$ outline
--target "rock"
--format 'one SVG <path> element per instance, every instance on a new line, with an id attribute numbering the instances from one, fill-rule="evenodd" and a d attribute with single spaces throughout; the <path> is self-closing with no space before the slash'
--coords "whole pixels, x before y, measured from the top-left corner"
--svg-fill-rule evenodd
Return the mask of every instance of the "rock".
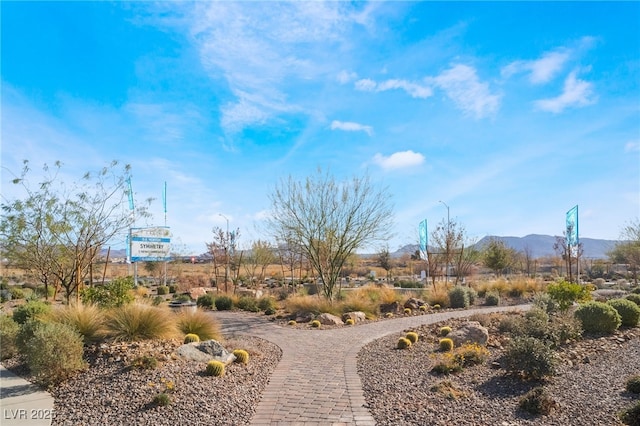
<path id="1" fill-rule="evenodd" d="M 379 309 L 381 314 L 390 313 L 396 314 L 399 310 L 400 306 L 399 302 L 395 302 L 386 304 L 381 304 Z"/>
<path id="2" fill-rule="evenodd" d="M 447 337 L 452 339 L 455 345 L 456 346 L 460 346 L 465 343 L 476 343 L 480 345 L 486 345 L 489 336 L 487 328 L 483 327 L 479 322 L 473 321 L 469 321 L 457 329 L 449 333 Z"/>
<path id="3" fill-rule="evenodd" d="M 295 317 L 295 321 L 298 323 L 307 323 L 313 320 L 314 318 L 314 314 L 310 312 L 302 311 L 304 312 L 300 312 L 296 313 Z"/>
<path id="4" fill-rule="evenodd" d="M 346 323 L 347 319 L 351 319 L 355 322 L 353 323 L 362 322 L 366 320 L 366 315 L 364 312 L 360 311 L 351 311 L 353 312 L 348 312 L 343 314 L 342 317 L 342 321 Z"/>
<path id="5" fill-rule="evenodd" d="M 185 359 L 201 362 L 207 362 L 211 360 L 217 360 L 223 362 L 224 364 L 228 364 L 234 361 L 236 357 L 228 351 L 218 342 L 214 340 L 207 340 L 200 342 L 194 342 L 182 345 L 177 349 L 176 353 L 181 357 Z"/>
<path id="6" fill-rule="evenodd" d="M 316 318 L 321 324 L 326 325 L 344 325 L 344 323 L 341 318 L 329 313 L 322 313 Z"/>
<path id="7" fill-rule="evenodd" d="M 419 306 L 423 306 L 428 305 L 423 300 L 415 298 L 409 298 L 404 304 L 404 308 L 409 308 L 413 310 L 417 310 L 421 307 Z"/>

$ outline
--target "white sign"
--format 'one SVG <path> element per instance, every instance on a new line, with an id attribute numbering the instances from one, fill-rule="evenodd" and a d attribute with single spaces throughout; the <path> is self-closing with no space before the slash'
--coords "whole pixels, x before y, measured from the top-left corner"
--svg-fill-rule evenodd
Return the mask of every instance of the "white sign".
<path id="1" fill-rule="evenodd" d="M 130 233 L 130 244 L 131 262 L 150 261 L 166 261 L 170 260 L 170 239 L 171 235 L 169 227 L 150 227 L 148 228 L 131 228 Z"/>

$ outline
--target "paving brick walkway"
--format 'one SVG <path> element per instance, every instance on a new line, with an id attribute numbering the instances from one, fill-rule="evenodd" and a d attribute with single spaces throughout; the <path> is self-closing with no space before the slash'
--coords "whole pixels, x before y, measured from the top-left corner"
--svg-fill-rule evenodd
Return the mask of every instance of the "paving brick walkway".
<path id="1" fill-rule="evenodd" d="M 255 336 L 271 341 L 283 350 L 282 358 L 272 375 L 250 424 L 257 426 L 268 425 L 343 425 L 374 426 L 375 422 L 366 406 L 360 378 L 357 373 L 356 356 L 362 347 L 373 340 L 414 327 L 472 315 L 476 313 L 485 313 L 528 309 L 528 305 L 521 305 L 453 311 L 399 318 L 350 327 L 321 330 L 301 330 L 278 325 L 267 320 L 266 316 L 257 316 L 234 312 L 220 311 L 212 313 L 220 322 L 224 334 L 243 334 Z"/>

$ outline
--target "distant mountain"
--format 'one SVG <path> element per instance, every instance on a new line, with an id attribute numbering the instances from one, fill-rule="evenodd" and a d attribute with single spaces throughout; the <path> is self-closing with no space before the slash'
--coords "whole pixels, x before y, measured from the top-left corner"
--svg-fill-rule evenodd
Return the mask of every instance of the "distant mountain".
<path id="1" fill-rule="evenodd" d="M 519 251 L 524 251 L 527 247 L 534 258 L 549 256 L 555 256 L 556 254 L 553 247 L 557 237 L 546 235 L 531 234 L 524 237 L 514 237 L 486 236 L 476 243 L 475 246 L 480 247 L 484 246 L 493 238 L 502 241 L 509 247 Z M 607 252 L 611 250 L 618 241 L 587 238 L 580 238 L 584 251 L 582 257 L 585 258 L 602 259 L 607 258 Z M 416 244 L 410 244 L 402 247 L 392 254 L 393 257 L 399 257 L 406 253 L 413 254 L 420 247 Z"/>

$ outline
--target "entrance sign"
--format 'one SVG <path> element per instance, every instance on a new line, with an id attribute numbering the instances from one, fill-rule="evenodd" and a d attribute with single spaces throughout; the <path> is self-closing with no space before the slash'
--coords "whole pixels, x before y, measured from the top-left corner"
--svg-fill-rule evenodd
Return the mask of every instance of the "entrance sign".
<path id="1" fill-rule="evenodd" d="M 130 262 L 153 261 L 167 261 L 171 259 L 170 254 L 170 239 L 171 235 L 169 227 L 150 227 L 146 228 L 131 228 L 129 241 L 130 243 Z"/>

